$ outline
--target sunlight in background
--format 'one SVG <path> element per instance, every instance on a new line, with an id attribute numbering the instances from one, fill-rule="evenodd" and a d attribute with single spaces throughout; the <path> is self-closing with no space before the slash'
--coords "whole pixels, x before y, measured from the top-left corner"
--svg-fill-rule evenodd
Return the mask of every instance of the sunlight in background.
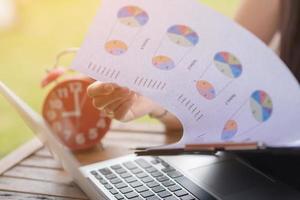
<path id="1" fill-rule="evenodd" d="M 14 0 L 0 0 L 0 80 L 7 84 L 11 88 L 37 111 L 41 110 L 43 98 L 47 90 L 39 88 L 41 79 L 45 74 L 45 69 L 51 67 L 54 61 L 54 57 L 58 51 L 71 47 L 76 47 L 80 46 L 99 5 L 99 0 L 74 0 L 70 1 L 52 0 Z M 0 158 L 33 136 L 31 132 L 25 125 L 15 112 L 4 99 L 0 96 Z M 226 15 L 232 17 L 238 5 L 239 0 L 200 0 L 204 3 Z M 65 61 L 66 64 L 70 63 L 70 58 Z M 149 119 L 145 119 L 141 121 L 146 121 Z"/>
<path id="2" fill-rule="evenodd" d="M 0 28 L 8 28 L 13 24 L 16 8 L 13 1 L 9 0 L 2 0 L 0 3 Z"/>

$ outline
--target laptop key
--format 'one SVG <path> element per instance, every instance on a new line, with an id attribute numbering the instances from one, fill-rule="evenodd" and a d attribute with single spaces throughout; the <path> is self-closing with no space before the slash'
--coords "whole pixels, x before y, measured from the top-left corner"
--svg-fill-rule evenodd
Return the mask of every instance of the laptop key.
<path id="1" fill-rule="evenodd" d="M 167 175 L 172 178 L 177 178 L 183 176 L 180 172 L 176 171 L 170 171 L 172 172 L 168 172 Z"/>
<path id="2" fill-rule="evenodd" d="M 149 173 L 157 172 L 158 170 L 155 168 L 151 166 L 152 167 L 150 167 L 146 169 L 145 170 Z"/>
<path id="3" fill-rule="evenodd" d="M 148 188 L 144 186 L 141 186 L 134 189 L 139 193 L 150 190 Z"/>
<path id="4" fill-rule="evenodd" d="M 145 169 L 151 167 L 151 165 L 145 160 L 141 158 L 134 161 L 140 166 Z"/>
<path id="5" fill-rule="evenodd" d="M 134 192 L 132 192 L 125 194 L 125 196 L 126 198 L 131 199 L 135 197 L 138 197 L 138 194 Z"/>
<path id="6" fill-rule="evenodd" d="M 95 178 L 99 180 L 104 178 L 100 175 L 98 174 L 97 174 L 93 176 L 95 177 Z"/>
<path id="7" fill-rule="evenodd" d="M 91 174 L 95 176 L 99 174 L 94 170 L 90 172 Z"/>
<path id="8" fill-rule="evenodd" d="M 138 196 L 138 197 L 133 198 L 130 200 L 144 200 L 144 199 Z"/>
<path id="9" fill-rule="evenodd" d="M 156 181 L 162 182 L 170 180 L 169 179 L 169 178 L 165 176 L 161 176 L 156 178 L 158 180 Z"/>
<path id="10" fill-rule="evenodd" d="M 115 185 L 116 184 L 123 182 L 122 181 L 122 180 L 118 178 L 113 178 L 115 179 L 111 179 L 110 182 Z"/>
<path id="11" fill-rule="evenodd" d="M 211 195 L 199 186 L 186 177 L 184 176 L 182 176 L 175 179 L 174 180 L 179 184 L 186 189 L 193 195 L 197 198 L 199 199 L 212 200 L 216 200 L 216 198 Z"/>
<path id="12" fill-rule="evenodd" d="M 127 177 L 129 178 L 125 178 L 125 181 L 128 183 L 134 182 L 138 180 L 134 177 Z"/>
<path id="13" fill-rule="evenodd" d="M 185 191 L 183 190 L 179 190 L 174 193 L 174 194 L 179 197 L 181 197 L 189 194 Z"/>
<path id="14" fill-rule="evenodd" d="M 114 171 L 118 174 L 122 174 L 127 172 L 124 168 L 120 168 Z"/>
<path id="15" fill-rule="evenodd" d="M 160 163 L 160 161 L 158 160 L 159 159 L 153 158 L 154 159 L 150 161 L 151 163 L 155 165 Z"/>
<path id="16" fill-rule="evenodd" d="M 177 198 L 173 196 L 168 196 L 170 197 L 167 197 L 163 200 L 179 200 Z"/>
<path id="17" fill-rule="evenodd" d="M 194 197 L 190 195 L 187 195 L 179 198 L 182 200 L 195 200 L 195 198 Z"/>
<path id="18" fill-rule="evenodd" d="M 157 194 L 157 195 L 162 198 L 163 198 L 163 199 L 172 195 L 170 192 L 166 191 L 163 191 Z"/>
<path id="19" fill-rule="evenodd" d="M 120 189 L 120 191 L 123 195 L 124 194 L 134 191 L 129 187 L 127 185 L 127 187 Z"/>
<path id="20" fill-rule="evenodd" d="M 105 176 L 107 179 L 113 179 L 118 177 L 114 174 L 109 174 Z"/>
<path id="21" fill-rule="evenodd" d="M 166 186 L 164 187 L 168 187 L 174 185 L 176 184 L 173 182 L 173 181 L 170 180 L 162 182 L 162 185 Z"/>
<path id="22" fill-rule="evenodd" d="M 104 179 L 100 179 L 99 182 L 104 185 L 105 184 L 109 183 Z"/>
<path id="23" fill-rule="evenodd" d="M 149 196 L 154 196 L 155 194 L 153 192 L 149 191 L 146 191 L 139 194 L 144 198 L 151 197 Z"/>
<path id="24" fill-rule="evenodd" d="M 127 173 L 123 173 L 119 175 L 124 179 L 129 177 L 133 177 L 132 176 L 130 173 L 126 172 Z"/>
<path id="25" fill-rule="evenodd" d="M 182 188 L 177 185 L 173 185 L 175 186 L 171 186 L 167 188 L 172 192 L 176 192 L 174 191 L 182 190 L 180 189 Z"/>
<path id="26" fill-rule="evenodd" d="M 161 172 L 157 171 L 150 174 L 154 177 L 164 176 L 163 175 Z"/>
<path id="27" fill-rule="evenodd" d="M 103 176 L 104 174 L 104 176 L 112 173 L 112 171 L 111 170 L 107 168 L 102 168 L 104 169 L 100 169 L 99 171 Z"/>
<path id="28" fill-rule="evenodd" d="M 123 164 L 127 169 L 132 170 L 137 168 L 137 166 L 131 161 L 127 162 L 123 163 Z"/>
<path id="29" fill-rule="evenodd" d="M 118 200 L 123 200 L 125 198 L 120 194 L 119 193 L 113 196 Z"/>
<path id="30" fill-rule="evenodd" d="M 146 200 L 160 200 L 160 198 L 156 196 L 153 196 L 146 198 Z"/>
<path id="31" fill-rule="evenodd" d="M 109 190 L 114 188 L 109 184 L 105 184 L 104 187 Z"/>
<path id="32" fill-rule="evenodd" d="M 136 168 L 130 171 L 134 174 L 142 173 L 144 171 L 140 170 L 142 169 Z"/>
<path id="33" fill-rule="evenodd" d="M 113 195 L 119 194 L 117 193 L 119 192 L 115 189 L 112 189 L 108 191 Z"/>
<path id="34" fill-rule="evenodd" d="M 160 193 L 159 192 L 165 191 L 165 188 L 161 186 L 157 186 L 151 189 L 156 193 Z"/>
<path id="35" fill-rule="evenodd" d="M 168 172 L 175 171 L 175 168 L 174 168 L 170 166 L 169 167 L 163 168 L 162 171 L 166 173 Z"/>
<path id="36" fill-rule="evenodd" d="M 150 177 L 146 177 L 141 179 L 143 183 L 147 183 L 152 182 L 155 180 Z"/>
<path id="37" fill-rule="evenodd" d="M 154 188 L 152 187 L 160 186 L 158 185 L 160 184 L 155 181 L 151 182 L 150 182 L 146 184 L 149 188 Z"/>
<path id="38" fill-rule="evenodd" d="M 145 173 L 143 172 L 136 175 L 139 179 L 145 178 L 143 177 L 147 177 L 149 176 Z"/>
<path id="39" fill-rule="evenodd" d="M 130 183 L 130 186 L 134 188 L 138 187 L 143 185 L 141 182 L 137 181 Z"/>
<path id="40" fill-rule="evenodd" d="M 126 186 L 128 185 L 123 182 L 117 184 L 114 186 L 118 189 L 122 189 L 120 188 L 128 187 Z"/>
<path id="41" fill-rule="evenodd" d="M 119 164 L 117 164 L 110 167 L 114 170 L 116 170 L 121 168 L 121 165 Z"/>
<path id="42" fill-rule="evenodd" d="M 163 160 L 160 160 L 160 163 L 166 168 L 171 167 L 168 163 Z"/>

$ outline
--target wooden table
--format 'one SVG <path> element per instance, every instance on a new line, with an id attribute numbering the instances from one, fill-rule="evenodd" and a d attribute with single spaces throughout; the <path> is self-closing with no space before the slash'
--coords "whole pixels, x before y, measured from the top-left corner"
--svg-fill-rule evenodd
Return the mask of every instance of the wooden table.
<path id="1" fill-rule="evenodd" d="M 19 148 L 0 161 L 0 199 L 7 200 L 15 199 L 30 200 L 59 200 L 82 199 L 87 199 L 86 195 L 72 182 L 72 178 L 62 169 L 60 163 L 54 160 L 47 148 L 36 138 L 30 141 Z M 94 148 L 86 153 L 82 152 L 76 155 L 85 164 L 92 162 L 104 160 L 120 156 L 125 154 L 132 153 L 130 149 L 134 147 L 158 145 L 174 142 L 180 138 L 181 133 L 165 133 L 163 126 L 159 124 L 146 124 L 130 123 L 126 124 L 114 122 L 111 129 L 103 140 L 104 151 L 99 151 L 99 148 Z"/>

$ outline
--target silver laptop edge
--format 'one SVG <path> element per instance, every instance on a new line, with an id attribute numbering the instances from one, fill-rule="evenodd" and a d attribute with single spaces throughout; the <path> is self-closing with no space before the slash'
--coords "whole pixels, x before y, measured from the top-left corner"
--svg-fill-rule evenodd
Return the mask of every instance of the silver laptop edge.
<path id="1" fill-rule="evenodd" d="M 81 172 L 79 169 L 79 164 L 67 150 L 63 146 L 55 136 L 49 128 L 43 118 L 32 109 L 21 99 L 3 83 L 0 80 L 0 92 L 7 100 L 17 111 L 25 122 L 30 128 L 33 132 L 37 134 L 42 141 L 47 141 L 46 144 L 49 148 L 55 155 L 62 164 L 65 170 L 71 175 L 73 179 L 80 187 L 90 199 L 99 199 L 102 195 L 102 199 L 107 199 L 101 193 L 97 192 L 97 190 L 91 187 L 91 185 Z"/>

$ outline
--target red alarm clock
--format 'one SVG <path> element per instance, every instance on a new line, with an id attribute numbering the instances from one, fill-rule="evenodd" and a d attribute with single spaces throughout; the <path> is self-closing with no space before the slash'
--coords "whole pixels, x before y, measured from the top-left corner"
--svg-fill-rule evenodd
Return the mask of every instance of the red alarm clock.
<path id="1" fill-rule="evenodd" d="M 61 140 L 66 146 L 72 150 L 78 150 L 90 148 L 98 144 L 110 127 L 111 120 L 105 116 L 105 114 L 93 107 L 92 100 L 87 96 L 86 91 L 87 87 L 93 82 L 92 80 L 84 77 L 70 77 L 59 82 L 51 89 L 46 98 L 43 105 L 43 109 L 42 113 L 44 118 L 52 130 Z"/>
<path id="2" fill-rule="evenodd" d="M 44 118 L 52 130 L 61 140 L 66 146 L 72 150 L 80 150 L 90 148 L 98 144 L 110 127 L 111 119 L 105 116 L 105 113 L 95 108 L 92 103 L 92 99 L 88 97 L 86 90 L 87 88 L 94 80 L 81 76 L 70 76 L 59 81 L 56 80 L 68 71 L 63 68 L 54 67 L 42 81 L 42 86 L 45 86 L 54 81 L 56 81 L 56 85 L 50 90 L 46 97 L 43 105 L 42 114 Z"/>

